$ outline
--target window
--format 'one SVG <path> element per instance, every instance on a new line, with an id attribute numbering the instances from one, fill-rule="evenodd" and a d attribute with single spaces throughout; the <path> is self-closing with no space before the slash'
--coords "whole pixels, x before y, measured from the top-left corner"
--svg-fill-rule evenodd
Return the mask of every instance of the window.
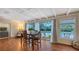
<path id="1" fill-rule="evenodd" d="M 60 23 L 60 36 L 61 38 L 70 39 L 74 39 L 75 37 L 75 22 L 76 24 L 75 19 L 68 19 L 66 20 L 62 20 Z"/>
<path id="2" fill-rule="evenodd" d="M 42 37 L 47 38 L 51 38 L 52 33 L 51 32 L 51 28 L 52 24 L 51 21 L 42 21 L 44 22 L 40 22 L 40 29 L 42 36 Z"/>
<path id="3" fill-rule="evenodd" d="M 28 23 L 28 30 L 34 30 L 35 28 L 35 24 L 34 23 L 30 23 L 29 25 Z"/>
<path id="4" fill-rule="evenodd" d="M 39 22 L 29 23 L 27 25 L 27 30 L 29 30 L 29 29 L 32 30 L 36 30 L 41 32 L 41 37 L 46 39 L 50 40 L 52 36 L 52 34 L 53 30 L 52 32 L 53 28 L 52 25 L 53 27 L 53 20 L 46 20 L 44 21 L 44 20 Z M 30 31 L 28 31 L 28 32 L 29 32 Z"/>
<path id="5" fill-rule="evenodd" d="M 43 31 L 51 31 L 51 22 L 49 21 L 45 22 L 40 23 L 40 30 Z"/>

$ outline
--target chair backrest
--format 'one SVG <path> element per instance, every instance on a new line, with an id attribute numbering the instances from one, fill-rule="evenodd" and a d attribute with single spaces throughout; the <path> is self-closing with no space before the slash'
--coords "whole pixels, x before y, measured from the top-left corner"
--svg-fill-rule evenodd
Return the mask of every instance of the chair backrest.
<path id="1" fill-rule="evenodd" d="M 24 31 L 23 32 L 23 36 L 25 40 L 27 40 L 31 38 L 32 38 L 30 34 L 28 34 L 26 30 Z"/>
<path id="2" fill-rule="evenodd" d="M 27 37 L 27 31 L 25 29 L 23 32 L 23 38 L 26 39 Z"/>
<path id="3" fill-rule="evenodd" d="M 37 37 L 39 39 L 41 39 L 41 32 L 40 31 L 34 36 Z"/>
<path id="4" fill-rule="evenodd" d="M 41 32 L 39 30 L 38 35 L 41 40 Z"/>

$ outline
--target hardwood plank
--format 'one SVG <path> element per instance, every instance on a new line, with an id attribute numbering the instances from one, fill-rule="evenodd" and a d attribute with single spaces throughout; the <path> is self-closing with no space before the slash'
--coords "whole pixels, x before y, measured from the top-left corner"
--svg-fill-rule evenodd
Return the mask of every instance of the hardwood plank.
<path id="1" fill-rule="evenodd" d="M 30 48 L 28 44 L 22 44 L 21 46 L 21 40 L 19 39 L 0 39 L 0 51 L 32 51 L 32 50 L 31 46 Z M 42 39 L 41 45 L 41 49 L 40 46 L 38 50 L 35 45 L 35 50 L 33 51 L 78 51 L 72 47 L 67 45 L 55 44 L 50 44 L 50 42 L 43 40 Z"/>

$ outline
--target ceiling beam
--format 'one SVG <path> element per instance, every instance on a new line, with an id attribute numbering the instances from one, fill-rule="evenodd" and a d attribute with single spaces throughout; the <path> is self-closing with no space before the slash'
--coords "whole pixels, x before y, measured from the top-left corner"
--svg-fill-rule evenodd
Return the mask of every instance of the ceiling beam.
<path id="1" fill-rule="evenodd" d="M 40 15 L 41 16 L 43 16 L 40 18 L 48 18 L 45 13 L 46 12 L 42 12 L 45 10 L 41 11 L 41 9 L 38 9 L 38 11 Z"/>
<path id="2" fill-rule="evenodd" d="M 55 18 L 56 16 L 56 12 L 54 8 L 52 9 L 54 16 Z"/>
<path id="3" fill-rule="evenodd" d="M 71 7 L 70 9 L 69 7 L 66 13 L 67 17 L 71 11 Z"/>

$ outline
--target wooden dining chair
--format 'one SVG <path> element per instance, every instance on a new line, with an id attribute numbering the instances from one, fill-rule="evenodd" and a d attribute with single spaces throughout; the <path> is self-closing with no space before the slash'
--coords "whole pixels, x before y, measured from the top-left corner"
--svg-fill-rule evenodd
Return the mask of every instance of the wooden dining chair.
<path id="1" fill-rule="evenodd" d="M 36 47 L 35 47 L 36 45 L 38 50 L 40 46 L 41 48 L 41 32 L 39 32 L 33 36 L 32 47 L 33 51 Z"/>
<path id="2" fill-rule="evenodd" d="M 37 42 L 40 46 L 41 48 L 41 32 L 38 32 L 37 36 L 36 37 Z"/>
<path id="3" fill-rule="evenodd" d="M 26 39 L 28 38 L 27 35 L 27 31 L 25 29 L 23 32 L 23 46 L 25 46 L 26 45 L 28 40 Z"/>
<path id="4" fill-rule="evenodd" d="M 23 34 L 24 40 L 24 44 L 28 45 L 30 48 L 30 46 L 32 43 L 32 41 L 31 41 L 33 38 L 30 33 L 29 35 L 26 30 L 25 32 L 24 30 Z"/>

